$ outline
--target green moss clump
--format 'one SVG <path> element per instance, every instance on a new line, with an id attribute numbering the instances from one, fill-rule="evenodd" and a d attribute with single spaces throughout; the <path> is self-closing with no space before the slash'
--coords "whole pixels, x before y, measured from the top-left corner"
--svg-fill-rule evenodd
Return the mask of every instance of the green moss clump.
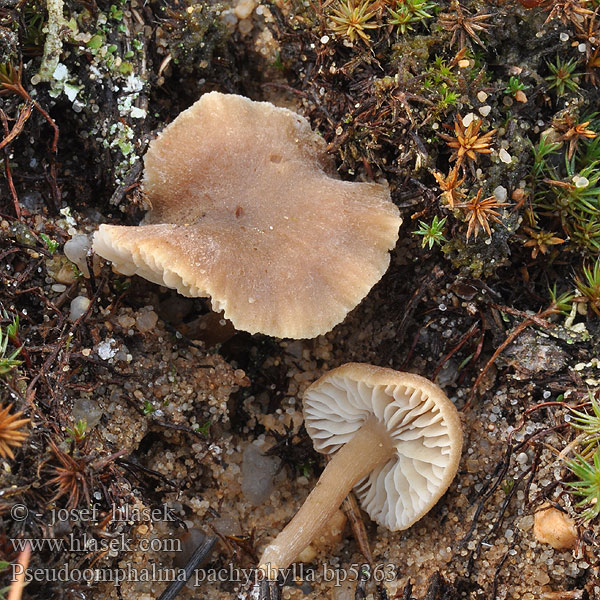
<path id="1" fill-rule="evenodd" d="M 558 232 L 568 237 L 571 248 L 585 255 L 597 256 L 600 252 L 600 173 L 598 169 L 600 164 L 600 121 L 583 117 L 577 119 L 568 113 L 555 119 L 554 127 L 543 134 L 533 149 L 534 161 L 531 178 L 534 189 L 534 203 L 531 218 L 535 226 L 543 226 L 546 230 Z"/>
<path id="2" fill-rule="evenodd" d="M 166 39 L 173 60 L 185 75 L 190 75 L 197 72 L 198 68 L 205 69 L 211 64 L 213 57 L 225 44 L 227 33 L 227 29 L 220 19 L 221 9 L 220 5 L 211 5 L 207 3 L 193 3 L 188 0 L 186 8 L 177 11 L 173 10 L 168 11 L 169 18 L 163 26 L 167 34 Z"/>
<path id="3" fill-rule="evenodd" d="M 475 241 L 471 240 L 467 242 L 463 236 L 455 235 L 441 249 L 452 262 L 453 266 L 475 278 L 488 278 L 495 274 L 498 268 L 508 266 L 511 262 L 510 258 L 511 254 L 509 242 L 514 235 L 520 223 L 520 217 L 514 213 L 510 213 L 502 219 L 502 224 L 495 227 L 492 237 L 488 237 L 484 234 L 479 236 Z"/>

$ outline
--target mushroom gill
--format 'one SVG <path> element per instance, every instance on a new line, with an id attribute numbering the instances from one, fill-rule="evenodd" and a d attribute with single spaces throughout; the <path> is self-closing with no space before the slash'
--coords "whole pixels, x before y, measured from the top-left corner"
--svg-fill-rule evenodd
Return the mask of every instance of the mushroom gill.
<path id="1" fill-rule="evenodd" d="M 263 552 L 259 566 L 270 579 L 280 569 L 286 568 L 322 528 L 352 488 L 356 491 L 363 508 L 375 521 L 393 531 L 406 529 L 424 516 L 447 490 L 457 472 L 462 448 L 462 429 L 456 408 L 439 387 L 421 376 L 366 364 L 348 363 L 327 373 L 307 388 L 304 397 L 305 425 L 317 451 L 333 455 L 310 494 L 293 518 Z"/>

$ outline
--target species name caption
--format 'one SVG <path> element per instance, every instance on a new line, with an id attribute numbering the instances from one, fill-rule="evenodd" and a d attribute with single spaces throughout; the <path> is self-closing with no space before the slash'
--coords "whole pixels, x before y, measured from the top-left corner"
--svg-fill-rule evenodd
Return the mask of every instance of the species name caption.
<path id="1" fill-rule="evenodd" d="M 29 546 L 33 554 L 45 551 L 75 553 L 106 552 L 111 556 L 133 551 L 164 553 L 171 556 L 184 550 L 182 540 L 176 537 L 162 538 L 155 536 L 133 538 L 118 530 L 120 524 L 141 525 L 154 522 L 181 522 L 167 505 L 152 509 L 147 507 L 113 506 L 108 511 L 95 504 L 88 509 L 53 509 L 49 515 L 49 526 L 60 528 L 67 524 L 88 523 L 94 526 L 106 528 L 110 524 L 116 525 L 116 531 L 110 533 L 110 537 L 94 536 L 84 532 L 77 534 L 71 532 L 60 537 L 36 538 L 19 537 L 10 539 L 14 551 L 20 553 Z M 88 584 L 112 581 L 116 587 L 126 582 L 161 582 L 188 581 L 197 586 L 220 583 L 238 583 L 249 585 L 264 577 L 264 571 L 240 568 L 232 564 L 219 568 L 198 568 L 188 577 L 184 568 L 165 567 L 161 559 L 160 563 L 149 562 L 143 567 L 130 564 L 117 568 L 73 568 L 67 563 L 52 567 L 26 568 L 17 561 L 11 565 L 11 581 L 25 575 L 25 582 L 84 582 Z M 349 582 L 372 580 L 379 583 L 393 582 L 400 577 L 397 566 L 391 563 L 371 565 L 354 563 L 344 568 L 325 563 L 315 566 L 300 563 L 279 571 L 285 581 L 332 584 L 335 588 Z M 47 515 L 32 513 L 23 503 L 11 506 L 10 515 L 15 522 L 23 522 L 32 517 L 40 518 Z"/>
<path id="2" fill-rule="evenodd" d="M 73 568 L 67 564 L 50 568 L 25 568 L 20 563 L 12 564 L 11 582 L 24 575 L 26 583 L 35 582 L 55 582 L 84 583 L 91 585 L 96 583 L 111 582 L 116 586 L 129 582 L 170 583 L 176 581 L 186 581 L 197 587 L 208 584 L 227 583 L 241 584 L 245 587 L 258 584 L 262 577 L 259 570 L 236 567 L 232 564 L 219 568 L 200 568 L 195 570 L 188 576 L 184 568 L 170 568 L 151 563 L 145 567 L 138 567 L 131 564 L 118 568 Z M 337 588 L 347 583 L 372 580 L 378 584 L 395 582 L 400 576 L 395 564 L 376 564 L 371 567 L 355 563 L 346 568 L 335 567 L 325 563 L 315 567 L 300 563 L 279 571 L 283 581 L 299 583 L 325 583 Z"/>

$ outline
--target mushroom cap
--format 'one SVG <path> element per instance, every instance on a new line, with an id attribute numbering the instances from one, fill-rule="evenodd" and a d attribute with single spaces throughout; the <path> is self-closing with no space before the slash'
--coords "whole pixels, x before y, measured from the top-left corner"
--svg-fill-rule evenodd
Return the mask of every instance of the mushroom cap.
<path id="1" fill-rule="evenodd" d="M 456 408 L 437 385 L 418 375 L 357 363 L 349 363 L 327 373 L 310 386 L 304 393 L 304 407 L 305 425 L 317 451 L 327 454 L 333 453 L 350 440 L 367 419 L 374 418 L 385 426 L 396 453 L 389 461 L 375 469 L 354 487 L 363 508 L 373 520 L 393 531 L 406 529 L 416 522 L 434 506 L 450 485 L 458 469 L 462 445 L 462 429 Z"/>
<path id="2" fill-rule="evenodd" d="M 185 296 L 210 296 L 214 311 L 223 311 L 236 328 L 253 333 L 261 332 L 279 337 L 310 338 L 329 331 L 355 307 L 383 275 L 389 264 L 389 252 L 395 245 L 401 220 L 386 185 L 345 182 L 326 174 L 326 144 L 305 119 L 292 111 L 239 96 L 210 92 L 177 117 L 150 145 L 145 160 L 143 188 L 152 207 L 139 227 L 101 225 L 94 239 L 94 251 L 112 262 L 115 270 L 126 275 L 137 274 L 151 281 L 175 289 Z"/>

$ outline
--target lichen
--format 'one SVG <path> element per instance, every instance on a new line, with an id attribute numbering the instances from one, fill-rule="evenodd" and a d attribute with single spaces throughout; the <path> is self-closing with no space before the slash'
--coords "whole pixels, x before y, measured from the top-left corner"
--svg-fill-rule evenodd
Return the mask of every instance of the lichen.
<path id="1" fill-rule="evenodd" d="M 64 24 L 63 6 L 64 4 L 63 0 L 46 0 L 46 6 L 48 14 L 48 21 L 46 27 L 46 38 L 44 46 L 44 51 L 41 65 L 37 75 L 39 81 L 46 82 L 51 81 L 59 62 L 63 44 L 61 34 L 61 30 Z"/>

